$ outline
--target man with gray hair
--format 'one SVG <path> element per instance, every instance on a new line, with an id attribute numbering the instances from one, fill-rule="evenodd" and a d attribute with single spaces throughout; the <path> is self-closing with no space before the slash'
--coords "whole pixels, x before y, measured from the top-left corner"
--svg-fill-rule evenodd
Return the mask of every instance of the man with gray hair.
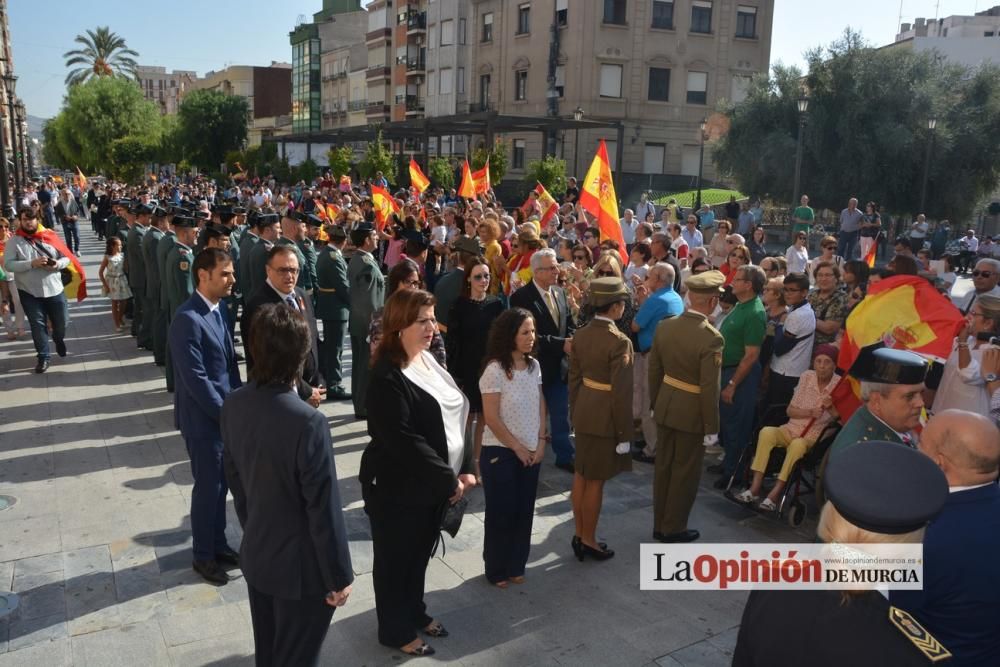
<path id="1" fill-rule="evenodd" d="M 638 219 L 634 214 L 633 209 L 625 209 L 624 213 L 624 217 L 620 219 L 620 225 L 624 242 L 629 251 L 636 240 L 635 237 L 636 229 L 642 220 Z"/>
<path id="2" fill-rule="evenodd" d="M 974 289 L 969 291 L 960 299 L 955 300 L 955 304 L 963 314 L 968 314 L 976 300 L 982 295 L 1000 296 L 1000 288 L 998 284 L 1000 280 L 1000 261 L 988 258 L 983 258 L 976 262 L 972 275 Z"/>
<path id="3" fill-rule="evenodd" d="M 535 321 L 539 362 L 542 374 L 542 389 L 550 419 L 551 429 L 549 437 L 556 460 L 556 467 L 574 473 L 574 449 L 569 437 L 570 431 L 567 381 L 566 376 L 566 356 L 571 353 L 575 323 L 569 309 L 567 298 L 563 289 L 557 286 L 558 262 L 555 251 L 549 248 L 536 250 L 531 257 L 532 282 L 515 291 L 510 298 L 510 306 L 524 308 L 531 313 Z"/>

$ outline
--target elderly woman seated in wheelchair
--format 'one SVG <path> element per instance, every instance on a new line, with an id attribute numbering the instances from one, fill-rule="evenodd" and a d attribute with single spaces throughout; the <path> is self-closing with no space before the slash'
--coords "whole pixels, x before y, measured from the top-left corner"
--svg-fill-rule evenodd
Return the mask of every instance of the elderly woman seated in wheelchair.
<path id="1" fill-rule="evenodd" d="M 736 501 L 757 505 L 760 510 L 774 511 L 795 464 L 808 452 L 827 425 L 837 417 L 830 395 L 840 378 L 835 372 L 836 368 L 837 348 L 829 344 L 817 345 L 813 353 L 813 369 L 802 374 L 787 410 L 789 421 L 782 426 L 769 426 L 761 429 L 751 469 L 753 473 L 751 486 L 735 496 Z M 763 482 L 772 451 L 775 447 L 786 448 L 784 461 L 781 466 L 776 483 L 766 498 L 760 499 Z"/>

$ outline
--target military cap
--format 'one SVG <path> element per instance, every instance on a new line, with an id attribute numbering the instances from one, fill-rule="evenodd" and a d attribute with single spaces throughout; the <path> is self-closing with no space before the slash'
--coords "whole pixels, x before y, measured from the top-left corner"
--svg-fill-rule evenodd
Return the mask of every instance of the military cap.
<path id="1" fill-rule="evenodd" d="M 589 304 L 596 308 L 601 308 L 618 302 L 627 300 L 628 293 L 623 280 L 620 278 L 611 276 L 593 279 L 590 283 Z"/>
<path id="2" fill-rule="evenodd" d="M 123 207 L 127 209 L 131 208 L 131 200 L 127 198 L 123 198 L 121 199 L 117 199 L 112 202 L 112 206 L 119 207 Z"/>
<path id="3" fill-rule="evenodd" d="M 849 374 L 859 380 L 885 384 L 916 385 L 924 382 L 929 365 L 924 358 L 909 351 L 887 348 L 880 342 L 861 349 L 857 358 L 851 366 Z"/>
<path id="4" fill-rule="evenodd" d="M 135 206 L 135 213 L 138 215 L 152 215 L 154 212 L 156 207 L 152 204 L 147 204 L 137 203 Z"/>
<path id="5" fill-rule="evenodd" d="M 211 214 L 207 211 L 198 210 L 193 213 L 194 218 L 198 220 L 207 220 L 211 218 Z"/>
<path id="6" fill-rule="evenodd" d="M 140 215 L 145 207 L 147 206 L 143 204 L 139 200 L 133 201 L 131 205 L 130 212 L 134 215 Z"/>
<path id="7" fill-rule="evenodd" d="M 254 223 L 256 227 L 265 227 L 271 225 L 280 221 L 278 214 L 269 212 L 258 212 Z"/>
<path id="8" fill-rule="evenodd" d="M 925 454 L 901 444 L 882 441 L 868 441 L 848 448 L 830 458 L 823 479 L 824 488 L 827 498 L 847 521 L 867 531 L 883 534 L 900 534 L 914 531 L 924 526 L 939 513 L 948 497 L 948 482 L 939 467 Z"/>
<path id="9" fill-rule="evenodd" d="M 330 239 L 337 240 L 347 239 L 347 233 L 343 226 L 334 224 L 326 226 L 327 235 Z"/>
<path id="10" fill-rule="evenodd" d="M 198 222 L 193 217 L 182 215 L 175 215 L 172 219 L 171 223 L 174 227 L 189 228 L 197 228 Z"/>
<path id="11" fill-rule="evenodd" d="M 476 239 L 470 237 L 462 236 L 455 240 L 451 245 L 452 250 L 463 252 L 474 255 L 479 255 L 483 253 L 483 248 Z"/>
<path id="12" fill-rule="evenodd" d="M 317 227 L 322 227 L 324 223 L 322 219 L 318 216 L 310 213 L 304 215 L 304 221 L 308 226 Z"/>
<path id="13" fill-rule="evenodd" d="M 241 215 L 246 215 L 248 210 L 244 207 L 239 205 L 233 205 L 231 208 L 231 213 L 236 216 Z"/>
<path id="14" fill-rule="evenodd" d="M 225 236 L 227 237 L 232 234 L 232 230 L 226 227 L 218 226 L 207 226 L 204 230 L 205 238 L 217 238 Z"/>
<path id="15" fill-rule="evenodd" d="M 371 222 L 363 220 L 358 222 L 353 231 L 364 232 L 369 233 L 375 231 L 375 229 Z"/>
<path id="16" fill-rule="evenodd" d="M 694 293 L 700 294 L 718 296 L 723 290 L 725 281 L 725 277 L 720 271 L 712 270 L 689 276 L 684 283 L 688 290 Z"/>
<path id="17" fill-rule="evenodd" d="M 153 217 L 160 218 L 164 218 L 168 216 L 169 212 L 165 208 L 158 206 L 154 206 L 152 213 Z"/>
<path id="18" fill-rule="evenodd" d="M 213 214 L 217 214 L 221 216 L 228 215 L 232 215 L 232 207 L 227 204 L 222 204 L 215 206 L 213 206 L 211 210 Z"/>
<path id="19" fill-rule="evenodd" d="M 353 244 L 357 246 L 361 245 L 375 230 L 371 223 L 366 221 L 361 221 L 350 233 L 350 238 Z"/>

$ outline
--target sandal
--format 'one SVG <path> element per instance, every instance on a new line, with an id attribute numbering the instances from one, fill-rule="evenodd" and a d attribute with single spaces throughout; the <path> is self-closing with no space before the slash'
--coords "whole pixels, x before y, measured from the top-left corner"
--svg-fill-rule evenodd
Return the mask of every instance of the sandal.
<path id="1" fill-rule="evenodd" d="M 754 496 L 748 488 L 733 496 L 735 500 L 743 504 L 752 505 L 760 502 L 759 496 Z"/>
<path id="2" fill-rule="evenodd" d="M 515 576 L 508 578 L 511 583 L 519 585 L 524 583 L 525 582 L 525 578 L 522 574 L 522 576 Z"/>
<path id="3" fill-rule="evenodd" d="M 429 644 L 423 643 L 415 648 L 408 650 L 403 646 L 399 649 L 403 654 L 414 656 L 430 656 L 436 653 L 434 649 Z"/>
<path id="4" fill-rule="evenodd" d="M 765 512 L 773 512 L 777 509 L 775 504 L 770 498 L 766 498 L 760 502 L 758 506 L 758 509 Z"/>
<path id="5" fill-rule="evenodd" d="M 423 631 L 427 636 L 439 638 L 448 637 L 449 633 L 441 623 L 436 621 L 431 621 L 433 622 L 423 629 Z"/>
<path id="6" fill-rule="evenodd" d="M 500 580 L 502 581 L 492 582 L 494 586 L 500 589 L 507 589 L 509 584 L 507 580 Z"/>

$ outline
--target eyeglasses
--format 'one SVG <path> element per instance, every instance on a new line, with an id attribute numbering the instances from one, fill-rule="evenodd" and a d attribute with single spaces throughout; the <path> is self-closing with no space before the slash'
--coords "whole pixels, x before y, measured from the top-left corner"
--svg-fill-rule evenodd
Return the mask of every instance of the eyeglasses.
<path id="1" fill-rule="evenodd" d="M 990 278 L 995 274 L 993 272 L 989 271 L 974 270 L 972 273 L 972 277 L 979 277 Z"/>
<path id="2" fill-rule="evenodd" d="M 616 274 L 612 271 L 599 271 L 595 273 L 599 277 L 616 277 Z"/>
<path id="3" fill-rule="evenodd" d="M 836 249 L 836 245 L 830 244 L 826 245 L 823 245 L 822 247 L 823 249 L 834 250 Z"/>
<path id="4" fill-rule="evenodd" d="M 557 281 L 557 284 L 561 286 L 565 285 L 567 283 L 567 279 L 563 278 L 559 278 Z"/>
<path id="5" fill-rule="evenodd" d="M 297 268 L 289 267 L 282 267 L 274 268 L 268 267 L 274 271 L 281 274 L 290 276 L 296 275 L 301 271 Z"/>
<path id="6" fill-rule="evenodd" d="M 414 279 L 412 280 L 408 280 L 402 281 L 402 285 L 403 284 L 408 287 L 418 287 L 422 284 L 420 279 Z"/>

